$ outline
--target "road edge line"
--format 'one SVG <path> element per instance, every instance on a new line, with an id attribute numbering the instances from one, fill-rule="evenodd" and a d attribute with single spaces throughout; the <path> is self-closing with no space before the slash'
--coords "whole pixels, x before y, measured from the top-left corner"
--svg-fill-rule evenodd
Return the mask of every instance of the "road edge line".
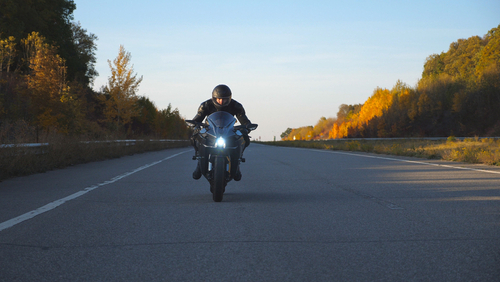
<path id="1" fill-rule="evenodd" d="M 375 156 L 364 154 L 356 154 L 352 153 L 335 151 L 314 149 L 303 148 L 285 147 L 287 148 L 300 150 L 304 150 L 322 152 L 326 153 L 339 154 L 355 156 L 362 157 L 379 159 L 395 161 L 410 163 L 414 163 L 418 164 L 435 166 L 442 167 L 457 169 L 474 171 L 481 172 L 496 174 L 500 174 L 500 171 L 487 170 L 481 169 L 469 168 L 449 165 L 441 164 L 429 163 L 429 162 L 409 160 L 386 157 Z"/>
<path id="2" fill-rule="evenodd" d="M 175 157 L 190 151 L 192 150 L 187 150 L 182 152 L 181 152 L 152 163 L 144 165 L 131 171 L 125 173 L 112 178 L 104 182 L 87 187 L 82 190 L 72 194 L 66 197 L 59 199 L 41 207 L 1 223 L 0 224 L 0 232 L 32 218 L 36 216 L 46 212 L 52 210 L 68 201 L 75 199 L 89 192 L 98 188 L 115 182 L 143 170 L 153 166 L 160 163 L 164 161 Z"/>

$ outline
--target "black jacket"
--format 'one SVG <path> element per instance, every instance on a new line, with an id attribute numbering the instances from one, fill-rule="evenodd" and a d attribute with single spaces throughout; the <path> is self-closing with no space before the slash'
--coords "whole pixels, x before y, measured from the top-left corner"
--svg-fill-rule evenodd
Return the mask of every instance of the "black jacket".
<path id="1" fill-rule="evenodd" d="M 244 125 L 251 124 L 250 120 L 246 117 L 245 111 L 243 107 L 240 103 L 235 100 L 231 99 L 231 100 L 228 106 L 222 108 L 221 110 L 229 113 L 237 118 L 240 124 Z M 196 115 L 193 119 L 198 122 L 203 122 L 206 117 L 213 113 L 218 111 L 213 102 L 212 99 L 208 99 L 208 100 L 202 103 L 201 104 Z"/>

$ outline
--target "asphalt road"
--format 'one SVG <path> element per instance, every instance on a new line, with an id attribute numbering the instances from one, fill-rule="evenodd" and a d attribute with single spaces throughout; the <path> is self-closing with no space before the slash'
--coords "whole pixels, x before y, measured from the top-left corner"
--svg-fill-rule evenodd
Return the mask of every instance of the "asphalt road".
<path id="1" fill-rule="evenodd" d="M 500 281 L 500 168 L 365 154 L 286 148 L 252 144 L 245 153 L 247 162 L 242 164 L 243 180 L 228 183 L 223 202 L 213 203 L 206 179 L 193 180 L 190 175 L 196 166 L 189 148 L 174 149 L 75 166 L 68 168 L 0 182 L 0 281 Z"/>

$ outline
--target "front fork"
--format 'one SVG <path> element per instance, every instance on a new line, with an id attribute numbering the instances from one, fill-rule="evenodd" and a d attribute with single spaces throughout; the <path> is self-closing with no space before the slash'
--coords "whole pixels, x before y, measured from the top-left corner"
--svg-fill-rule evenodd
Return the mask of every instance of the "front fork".
<path id="1" fill-rule="evenodd" d="M 208 154 L 208 157 L 202 157 L 199 151 L 197 155 L 193 156 L 193 160 L 197 160 L 203 174 L 210 182 L 213 178 L 213 168 L 215 163 L 215 159 L 218 155 Z M 233 162 L 230 155 L 224 155 L 226 165 L 225 170 L 226 180 L 229 181 L 233 178 L 235 173 L 236 173 L 237 169 L 241 162 L 245 162 L 245 158 L 240 158 Z M 236 163 L 236 166 L 233 164 Z"/>
<path id="2" fill-rule="evenodd" d="M 224 160 L 225 166 L 224 171 L 225 173 L 225 177 L 226 181 L 231 181 L 232 177 L 233 174 L 231 174 L 232 164 L 230 156 L 224 155 L 223 156 L 217 155 L 209 155 L 209 158 L 207 172 L 207 178 L 209 181 L 213 179 L 214 178 L 213 171 L 215 163 L 216 158 L 222 157 L 225 161 Z"/>
<path id="3" fill-rule="evenodd" d="M 209 180 L 209 181 L 213 179 L 213 174 L 212 172 L 215 161 L 215 156 L 222 155 L 227 158 L 226 163 L 226 178 L 228 181 L 233 178 L 241 162 L 245 162 L 245 159 L 242 157 L 244 149 L 245 144 L 243 142 L 239 147 L 232 149 L 227 148 L 225 149 L 219 149 L 210 147 L 206 147 L 203 143 L 198 140 L 195 141 L 196 147 L 196 154 L 193 158 L 193 160 L 197 160 L 203 175 Z"/>

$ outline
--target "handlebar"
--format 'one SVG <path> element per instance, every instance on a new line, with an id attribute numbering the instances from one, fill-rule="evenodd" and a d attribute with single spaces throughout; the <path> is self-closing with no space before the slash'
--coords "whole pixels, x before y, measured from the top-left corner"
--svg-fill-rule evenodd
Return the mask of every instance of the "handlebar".
<path id="1" fill-rule="evenodd" d="M 255 124 L 249 123 L 251 124 L 243 125 L 239 125 L 234 127 L 234 129 L 238 130 L 245 129 L 249 131 L 249 132 L 254 130 L 257 129 L 258 125 L 259 124 Z M 196 120 L 185 120 L 186 124 L 192 127 L 198 127 L 207 128 L 208 126 L 208 124 L 195 121 Z"/>
<path id="2" fill-rule="evenodd" d="M 209 126 L 208 125 L 204 123 L 199 122 L 192 120 L 185 120 L 185 121 L 188 126 L 195 127 L 201 127 L 205 128 Z"/>
<path id="3" fill-rule="evenodd" d="M 252 123 L 245 125 L 240 125 L 233 127 L 237 130 L 244 129 L 248 130 L 248 132 L 252 131 L 256 129 L 257 129 L 258 125 L 259 124 L 250 124 Z"/>

